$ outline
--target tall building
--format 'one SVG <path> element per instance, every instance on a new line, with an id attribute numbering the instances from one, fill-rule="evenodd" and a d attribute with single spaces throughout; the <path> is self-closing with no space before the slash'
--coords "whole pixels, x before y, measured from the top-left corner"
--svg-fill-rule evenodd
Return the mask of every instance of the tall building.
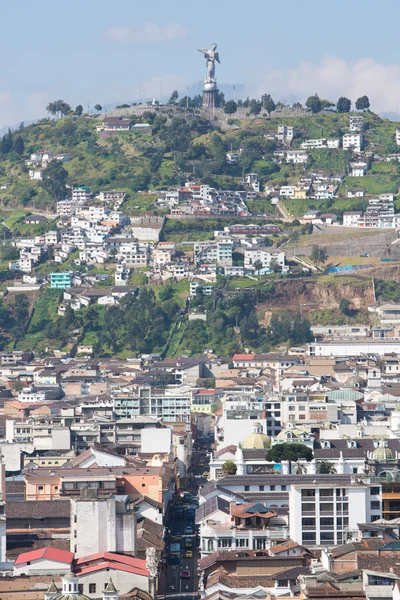
<path id="1" fill-rule="evenodd" d="M 290 537 L 298 543 L 308 546 L 331 546 L 343 544 L 358 530 L 358 523 L 369 523 L 382 517 L 382 489 L 380 483 L 371 483 L 368 479 L 362 480 L 347 476 L 332 476 L 329 482 L 319 483 L 320 476 L 316 475 L 316 478 L 312 480 L 310 475 L 305 479 L 300 478 L 291 484 L 289 494 Z"/>

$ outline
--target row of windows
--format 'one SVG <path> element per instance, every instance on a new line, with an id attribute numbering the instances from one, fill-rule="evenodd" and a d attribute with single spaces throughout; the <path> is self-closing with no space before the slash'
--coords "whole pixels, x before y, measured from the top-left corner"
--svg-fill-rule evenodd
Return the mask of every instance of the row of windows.
<path id="1" fill-rule="evenodd" d="M 322 517 L 319 519 L 320 529 L 334 529 L 334 525 L 335 521 L 333 517 Z M 316 527 L 316 518 L 302 518 L 302 528 L 315 529 Z M 336 517 L 336 528 L 341 529 L 348 527 L 349 520 L 348 517 Z"/>
<path id="2" fill-rule="evenodd" d="M 269 491 L 279 491 L 279 487 L 281 491 L 286 491 L 288 486 L 284 485 L 278 486 L 272 485 L 270 486 L 269 487 Z M 257 486 L 253 486 L 245 485 L 244 487 L 244 491 L 250 491 L 250 487 L 254 489 L 252 491 L 257 491 L 254 488 Z M 268 490 L 268 486 L 266 486 L 260 485 L 262 486 L 258 486 L 258 491 L 266 491 Z M 264 489 L 267 488 L 267 490 Z"/>

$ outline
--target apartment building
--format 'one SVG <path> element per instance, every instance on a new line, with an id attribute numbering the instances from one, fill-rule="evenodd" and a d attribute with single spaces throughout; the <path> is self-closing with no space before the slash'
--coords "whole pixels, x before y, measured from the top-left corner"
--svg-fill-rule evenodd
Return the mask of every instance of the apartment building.
<path id="1" fill-rule="evenodd" d="M 321 482 L 321 475 L 312 481 L 312 476 L 305 476 L 306 480 L 291 483 L 289 494 L 290 534 L 291 539 L 307 546 L 330 546 L 344 543 L 358 531 L 358 523 L 369 523 L 382 517 L 382 490 L 380 484 L 371 483 L 368 479 L 360 480 L 350 476 L 332 476 L 329 481 Z"/>
<path id="2" fill-rule="evenodd" d="M 342 141 L 344 150 L 352 149 L 358 152 L 362 150 L 363 146 L 363 133 L 357 133 L 353 132 L 351 133 L 346 133 L 343 137 Z"/>
<path id="3" fill-rule="evenodd" d="M 131 395 L 117 395 L 114 400 L 114 408 L 115 412 L 118 417 L 123 417 L 145 415 L 151 416 L 163 422 L 172 422 L 179 421 L 185 423 L 189 431 L 190 425 L 191 393 L 191 389 L 185 386 L 181 387 L 177 386 L 163 389 L 146 386 L 140 386 L 137 391 Z"/>
<path id="4" fill-rule="evenodd" d="M 352 132 L 362 131 L 364 121 L 364 117 L 360 115 L 350 115 L 349 120 L 349 130 Z"/>
<path id="5" fill-rule="evenodd" d="M 263 268 L 265 267 L 270 268 L 272 263 L 277 263 L 282 270 L 285 265 L 285 253 L 282 251 L 272 251 L 265 248 L 260 247 L 258 248 L 246 248 L 244 256 L 244 267 L 248 269 L 254 268 L 254 264 L 258 261 L 261 262 Z"/>

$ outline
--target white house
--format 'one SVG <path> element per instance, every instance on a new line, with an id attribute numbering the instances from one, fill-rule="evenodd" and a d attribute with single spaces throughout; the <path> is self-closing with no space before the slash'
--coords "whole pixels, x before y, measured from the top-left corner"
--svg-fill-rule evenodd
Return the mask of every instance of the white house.
<path id="1" fill-rule="evenodd" d="M 357 161 L 355 162 L 351 162 L 350 164 L 351 172 L 351 176 L 354 177 L 362 177 L 366 175 L 368 168 L 368 163 L 364 161 Z"/>
<path id="2" fill-rule="evenodd" d="M 346 133 L 343 137 L 342 141 L 343 143 L 343 148 L 344 150 L 349 149 L 353 149 L 357 151 L 361 151 L 363 147 L 363 137 L 362 133 Z"/>
<path id="3" fill-rule="evenodd" d="M 288 163 L 297 164 L 304 164 L 307 162 L 308 158 L 308 154 L 303 150 L 288 150 L 286 153 L 286 160 Z"/>
<path id="4" fill-rule="evenodd" d="M 349 120 L 349 129 L 352 133 L 353 132 L 361 131 L 363 126 L 364 118 L 363 116 L 359 115 L 350 115 Z"/>
<path id="5" fill-rule="evenodd" d="M 246 248 L 244 256 L 244 265 L 245 269 L 254 269 L 254 262 L 260 261 L 263 267 L 270 267 L 273 261 L 277 263 L 283 269 L 285 265 L 285 253 L 282 251 L 270 251 L 264 248 Z"/>
<path id="6" fill-rule="evenodd" d="M 363 215 L 362 211 L 349 211 L 344 213 L 343 214 L 343 226 L 348 227 L 357 227 L 359 223 L 359 222 Z"/>
<path id="7" fill-rule="evenodd" d="M 70 571 L 74 556 L 72 552 L 48 547 L 47 547 L 23 553 L 18 556 L 14 564 L 14 576 L 28 575 L 60 575 Z"/>

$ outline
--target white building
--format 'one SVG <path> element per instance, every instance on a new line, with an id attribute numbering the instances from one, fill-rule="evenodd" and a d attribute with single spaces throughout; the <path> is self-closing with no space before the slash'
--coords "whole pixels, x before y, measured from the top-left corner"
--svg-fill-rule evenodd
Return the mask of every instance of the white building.
<path id="1" fill-rule="evenodd" d="M 265 248 L 246 248 L 244 256 L 244 267 L 248 269 L 254 269 L 254 264 L 256 261 L 260 261 L 263 268 L 266 267 L 271 268 L 271 263 L 276 262 L 283 269 L 285 265 L 285 253 L 282 251 L 270 251 Z"/>
<path id="2" fill-rule="evenodd" d="M 346 133 L 343 137 L 342 141 L 344 150 L 351 149 L 358 151 L 361 151 L 363 147 L 363 133 Z"/>
<path id="3" fill-rule="evenodd" d="M 331 546 L 343 544 L 347 541 L 349 533 L 358 531 L 358 523 L 368 523 L 382 517 L 382 494 L 380 484 L 371 484 L 368 478 L 362 481 L 354 477 L 344 476 L 335 476 L 322 479 L 320 474 L 314 481 L 311 476 L 307 476 L 308 482 L 299 480 L 291 484 L 289 494 L 290 534 L 290 538 L 296 542 L 308 546 Z"/>
<path id="4" fill-rule="evenodd" d="M 98 498 L 90 493 L 90 488 L 83 492 L 81 498 L 71 501 L 71 551 L 75 553 L 77 558 L 101 552 L 109 552 L 134 553 L 136 548 L 136 519 L 134 511 L 129 508 L 127 497 L 116 498 L 112 497 L 105 499 Z M 110 481 L 110 487 L 114 487 L 114 482 Z"/>
<path id="5" fill-rule="evenodd" d="M 343 214 L 343 226 L 348 227 L 357 227 L 359 223 L 359 222 L 363 215 L 362 211 L 349 211 L 344 213 Z"/>
<path id="6" fill-rule="evenodd" d="M 366 175 L 368 168 L 368 163 L 364 161 L 357 161 L 355 162 L 351 162 L 350 164 L 351 172 L 351 176 L 354 177 L 362 177 Z"/>
<path id="7" fill-rule="evenodd" d="M 40 181 L 43 179 L 42 174 L 42 170 L 38 170 L 33 169 L 29 170 L 29 176 L 30 180 L 35 180 Z"/>
<path id="8" fill-rule="evenodd" d="M 286 153 L 286 160 L 288 163 L 297 164 L 304 164 L 307 162 L 308 158 L 308 154 L 303 150 L 288 150 Z"/>
<path id="9" fill-rule="evenodd" d="M 400 129 L 396 128 L 395 137 L 396 139 L 396 143 L 399 147 L 400 143 Z"/>
<path id="10" fill-rule="evenodd" d="M 352 133 L 353 132 L 361 131 L 363 127 L 364 117 L 360 115 L 350 115 L 349 120 L 349 129 Z"/>
<path id="11" fill-rule="evenodd" d="M 278 129 L 277 136 L 278 142 L 290 144 L 294 138 L 295 129 L 293 126 L 279 125 L 278 124 Z"/>

